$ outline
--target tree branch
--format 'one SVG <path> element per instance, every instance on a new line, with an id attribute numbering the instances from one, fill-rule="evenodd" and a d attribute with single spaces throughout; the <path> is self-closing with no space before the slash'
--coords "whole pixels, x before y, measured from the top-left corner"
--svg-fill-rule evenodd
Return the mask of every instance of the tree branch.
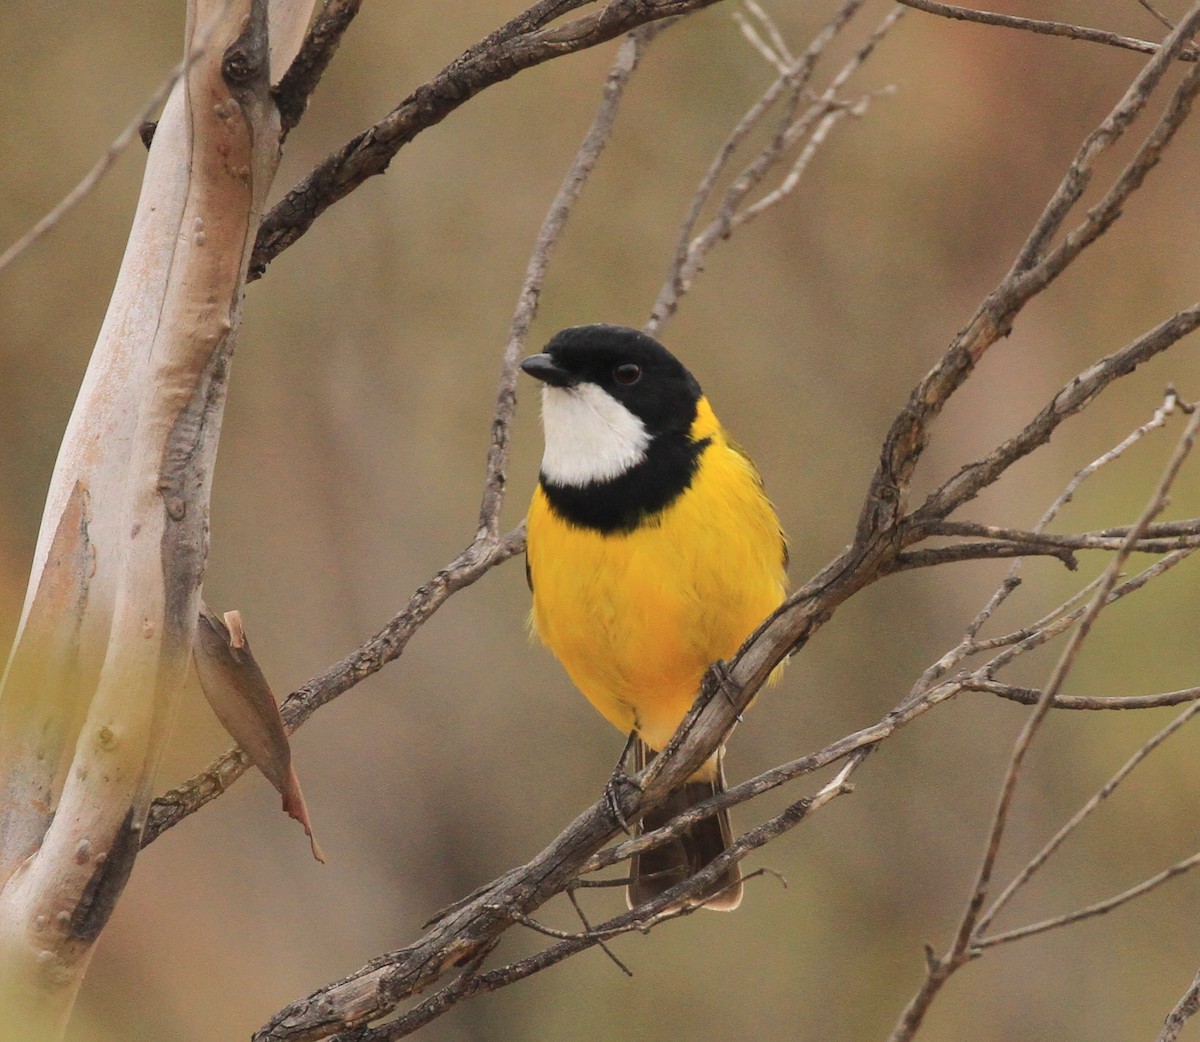
<path id="1" fill-rule="evenodd" d="M 1121 893 L 1073 912 L 1005 932 L 972 940 L 972 955 L 980 954 L 988 948 L 1037 935 L 1106 913 L 1147 893 L 1173 878 L 1186 872 L 1200 864 L 1200 852 L 1179 862 Z"/>
<path id="2" fill-rule="evenodd" d="M 1198 971 L 1187 990 L 1165 1019 L 1163 1029 L 1157 1038 L 1157 1042 L 1176 1042 L 1182 1029 L 1188 1020 L 1200 1010 L 1200 971 Z"/>
<path id="3" fill-rule="evenodd" d="M 1077 696 L 1059 695 L 1053 699 L 1052 707 L 1071 710 L 1130 710 L 1168 707 L 1195 701 L 1200 698 L 1200 686 L 1156 694 L 1125 696 Z M 961 684 L 961 690 L 984 692 L 1024 705 L 1036 705 L 1044 695 L 1043 689 L 1018 687 L 984 679 L 968 679 Z"/>
<path id="4" fill-rule="evenodd" d="M 526 273 L 503 354 L 502 374 L 496 397 L 477 535 L 470 546 L 414 593 L 407 606 L 380 632 L 337 664 L 290 695 L 280 707 L 287 732 L 292 733 L 318 709 L 401 655 L 411 637 L 451 595 L 473 583 L 490 569 L 524 550 L 524 525 L 501 539 L 498 528 L 509 450 L 509 429 L 515 406 L 515 377 L 517 364 L 536 311 L 548 261 L 573 206 L 608 139 L 625 85 L 636 69 L 643 49 L 660 27 L 647 26 L 631 35 L 621 48 L 606 81 L 602 104 L 542 225 Z M 219 795 L 249 767 L 249 760 L 234 748 L 187 782 L 154 800 L 142 841 L 144 845 Z M 542 17 L 561 5 L 542 4 Z"/>
<path id="5" fill-rule="evenodd" d="M 260 277 L 275 257 L 302 236 L 328 207 L 347 195 L 367 178 L 384 172 L 395 154 L 422 131 L 435 125 L 476 94 L 535 65 L 606 42 L 646 23 L 685 14 L 719 2 L 715 0 L 611 0 L 599 11 L 554 28 L 546 24 L 564 12 L 584 5 L 585 0 L 538 3 L 467 51 L 415 91 L 382 120 L 353 138 L 311 171 L 263 219 L 252 261 L 251 278 Z"/>
<path id="6" fill-rule="evenodd" d="M 1120 571 L 1138 538 L 1166 504 L 1168 492 L 1193 445 L 1200 426 L 1200 411 L 1194 410 L 1150 500 L 1126 538 L 1125 544 L 1109 563 L 1097 590 L 1057 662 L 1039 700 L 1017 738 L 1001 785 L 992 824 L 973 888 L 949 951 L 941 959 L 929 954 L 926 979 L 908 1004 L 890 1038 L 890 1042 L 908 1042 L 918 1029 L 935 998 L 951 975 L 973 957 L 984 903 L 1007 822 L 1010 805 L 1025 758 L 1095 622 L 1118 583 Z M 1129 899 L 1123 894 L 1118 902 Z"/>
<path id="7" fill-rule="evenodd" d="M 1193 702 L 1189 707 L 1138 749 L 1114 775 L 1074 814 L 1012 880 L 991 905 L 979 918 L 974 930 L 973 948 L 978 949 L 985 946 L 980 940 L 999 913 L 1029 881 L 1089 815 L 1106 800 L 1129 775 L 1155 750 L 1190 721 L 1200 710 L 1200 703 Z M 1200 691 L 1190 693 L 1193 699 L 1200 697 Z M 1123 700 L 1122 708 L 1129 707 L 1129 700 Z M 1170 704 L 1164 701 L 1156 704 Z"/>
<path id="8" fill-rule="evenodd" d="M 915 467 L 928 442 L 930 426 L 991 346 L 1010 333 L 1016 315 L 1031 299 L 1046 288 L 1089 245 L 1118 218 L 1121 204 L 1140 185 L 1147 171 L 1155 164 L 1188 114 L 1194 93 L 1200 89 L 1200 63 L 1193 67 L 1177 89 L 1162 119 L 1099 205 L 1093 208 L 1080 226 L 1067 235 L 1062 245 L 1043 258 L 1044 250 L 1088 184 L 1096 158 L 1120 137 L 1144 107 L 1174 57 L 1200 27 L 1200 5 L 1195 5 L 1145 66 L 1110 115 L 1088 136 L 1007 275 L 988 296 L 939 361 L 914 390 L 907 405 L 891 427 L 859 519 L 856 542 L 864 543 L 895 530 Z M 944 516 L 964 499 L 940 501 L 936 510 L 929 499 L 919 513 L 924 517 Z"/>
<path id="9" fill-rule="evenodd" d="M 362 0 L 327 0 L 310 27 L 299 51 L 279 83 L 273 87 L 272 93 L 281 118 L 281 144 L 304 115 L 308 101 L 341 43 L 341 39 L 360 9 Z"/>
<path id="10" fill-rule="evenodd" d="M 1027 18 L 985 11 L 929 0 L 897 0 L 907 7 L 951 19 L 1016 29 L 1030 32 L 1107 45 L 1154 55 L 1160 50 L 1160 45 L 1107 31 L 1066 23 Z M 1196 61 L 1198 53 L 1194 45 L 1181 50 L 1178 56 L 1181 60 Z"/>
<path id="11" fill-rule="evenodd" d="M 1129 374 L 1146 361 L 1165 351 L 1200 327 L 1200 302 L 1177 313 L 1116 352 L 1099 360 L 1070 380 L 1020 433 L 1007 440 L 982 458 L 966 465 L 929 495 L 913 516 L 922 524 L 942 519 L 975 497 L 985 488 L 993 484 L 1014 464 L 1048 441 L 1061 423 L 1082 410 L 1116 380 Z"/>

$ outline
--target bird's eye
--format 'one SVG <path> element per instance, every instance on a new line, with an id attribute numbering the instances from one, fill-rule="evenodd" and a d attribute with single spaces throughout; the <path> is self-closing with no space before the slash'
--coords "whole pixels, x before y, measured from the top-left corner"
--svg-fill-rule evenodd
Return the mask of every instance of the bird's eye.
<path id="1" fill-rule="evenodd" d="M 619 383 L 625 385 L 631 385 L 636 383 L 642 377 L 642 370 L 640 366 L 634 363 L 624 363 L 615 367 L 613 374 L 614 379 Z"/>

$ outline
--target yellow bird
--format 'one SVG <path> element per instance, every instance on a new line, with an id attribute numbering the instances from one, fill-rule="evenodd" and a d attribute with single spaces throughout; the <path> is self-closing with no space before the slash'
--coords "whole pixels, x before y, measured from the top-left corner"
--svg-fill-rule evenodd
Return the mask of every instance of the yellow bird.
<path id="1" fill-rule="evenodd" d="M 731 655 L 785 596 L 786 541 L 753 462 L 729 439 L 692 374 L 661 343 L 636 330 L 610 325 L 566 328 L 520 367 L 541 382 L 545 451 L 527 522 L 527 571 L 533 597 L 532 626 L 595 708 L 624 734 L 635 735 L 638 766 L 664 747 L 696 699 L 706 667 Z M 696 873 L 724 851 L 732 841 L 728 815 L 723 811 L 698 823 L 676 841 L 634 858 L 627 898 L 632 908 Z M 642 828 L 649 832 L 692 805 L 724 790 L 721 749 L 663 804 L 643 817 Z M 736 909 L 742 898 L 742 879 L 736 864 L 693 903 L 720 910 Z"/>

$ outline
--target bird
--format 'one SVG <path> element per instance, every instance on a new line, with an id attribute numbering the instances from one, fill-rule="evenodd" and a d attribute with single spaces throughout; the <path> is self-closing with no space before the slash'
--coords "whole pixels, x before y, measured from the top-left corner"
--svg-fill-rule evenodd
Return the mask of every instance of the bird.
<path id="1" fill-rule="evenodd" d="M 572 681 L 602 716 L 629 737 L 638 769 L 662 750 L 694 703 L 709 665 L 727 660 L 786 597 L 787 541 L 754 463 L 724 430 L 695 377 L 666 347 L 644 332 L 616 325 L 594 324 L 562 329 L 519 367 L 541 383 L 544 451 L 527 519 L 526 574 L 532 594 L 531 630 L 557 657 Z M 726 809 L 697 822 L 673 841 L 633 857 L 626 897 L 632 909 L 700 871 L 730 846 L 732 834 Z M 719 748 L 704 765 L 638 823 L 643 833 L 658 828 L 689 807 L 724 791 L 723 748 Z M 735 862 L 704 892 L 678 905 L 732 911 L 743 900 L 742 876 Z"/>

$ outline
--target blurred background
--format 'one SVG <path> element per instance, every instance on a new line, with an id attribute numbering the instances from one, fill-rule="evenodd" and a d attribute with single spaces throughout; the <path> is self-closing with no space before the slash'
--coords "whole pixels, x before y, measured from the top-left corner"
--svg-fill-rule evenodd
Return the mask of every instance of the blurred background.
<path id="1" fill-rule="evenodd" d="M 402 151 L 389 170 L 335 206 L 248 291 L 217 472 L 206 598 L 216 610 L 241 609 L 260 660 L 281 697 L 373 634 L 473 536 L 501 349 L 536 229 L 592 116 L 616 43 L 539 67 L 484 93 Z M 255 774 L 147 849 L 99 947 L 71 1029 L 74 1042 L 244 1039 L 282 1005 L 415 938 L 433 912 L 537 852 L 600 791 L 623 740 L 577 695 L 550 654 L 527 640 L 524 570 L 514 560 L 450 601 L 391 666 L 320 712 L 294 738 L 296 761 L 328 864 L 319 865 L 265 781 Z M 1005 270 L 1082 139 L 1121 95 L 1145 58 L 1113 49 L 908 13 L 844 94 L 895 89 L 835 131 L 791 200 L 720 246 L 663 339 L 697 373 L 726 424 L 755 456 L 793 542 L 791 579 L 798 586 L 848 543 L 883 433 L 911 389 Z M 756 879 L 736 916 L 702 914 L 612 945 L 635 975 L 629 980 L 597 950 L 444 1015 L 422 1039 L 884 1039 L 922 978 L 924 943 L 945 950 L 972 882 L 1005 760 L 1028 710 L 978 694 L 941 707 L 891 740 L 857 775 L 857 789 L 751 859 L 787 877 Z M 629 89 L 616 132 L 559 245 L 530 350 L 563 325 L 599 321 L 641 325 L 657 293 L 688 200 L 720 142 L 774 75 L 740 34 L 725 2 L 658 37 Z M 924 489 L 1024 425 L 1072 375 L 1195 299 L 1200 255 L 1195 185 L 1198 127 L 1188 126 L 1115 229 L 1023 316 L 947 410 L 918 476 Z M 49 474 L 121 257 L 144 159 L 136 147 L 79 209 L 0 277 L 0 645 L 14 633 Z M 9 70 L 0 100 L 0 246 L 12 241 L 72 187 L 179 59 L 183 4 L 10 1 L 0 19 L 0 63 Z M 1187 876 L 1104 918 L 993 951 L 952 979 L 919 1036 L 927 1042 L 1149 1038 L 1194 975 L 1200 944 L 1200 879 Z M 1007 570 L 992 562 L 897 576 L 842 607 L 736 732 L 726 766 L 737 781 L 877 720 L 953 642 Z M 468 0 L 451 5 L 370 0 L 355 23 L 288 148 L 276 195 L 523 4 Z M 1196 850 L 1197 733 L 1185 731 L 1155 755 L 1071 842 L 997 925 L 1018 926 L 1116 893 Z M 1069 693 L 1136 695 L 1200 682 L 1198 568 L 1190 561 L 1105 615 L 1068 684 Z M 1038 741 L 1021 784 L 997 875 L 1002 882 L 1175 710 L 1054 715 Z M 1170 380 L 1187 399 L 1200 397 L 1194 337 L 1119 384 L 962 516 L 1029 528 L 1076 470 L 1151 416 Z M 1086 485 L 1058 530 L 1130 523 L 1140 511 L 1181 426 L 1178 420 Z M 189 777 L 229 745 L 197 690 L 185 694 L 159 789 Z M 1155 38 L 1164 31 L 1134 0 L 1009 4 L 1004 8 Z M 1104 566 L 1092 555 L 1077 576 L 1035 560 L 994 633 L 1031 621 Z M 520 522 L 541 453 L 535 394 L 522 385 L 504 524 Z M 834 11 L 834 1 L 764 0 L 797 52 Z M 819 88 L 891 7 L 871 2 L 817 72 Z M 810 779 L 734 813 L 745 828 L 821 783 Z M 1200 513 L 1195 460 L 1177 486 L 1170 517 Z M 513 929 L 491 964 L 536 950 L 545 939 Z M 617 891 L 586 894 L 593 923 L 624 907 Z M 1044 656 L 1010 678 L 1038 684 L 1053 662 Z M 548 906 L 541 916 L 563 930 L 578 926 L 569 909 Z"/>

